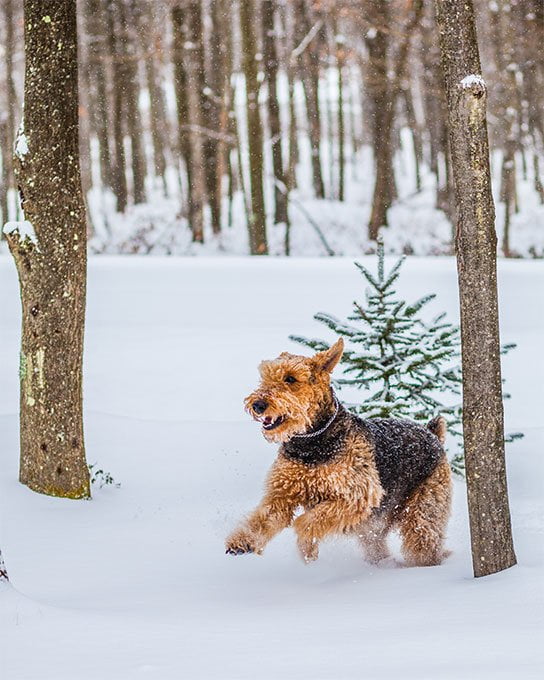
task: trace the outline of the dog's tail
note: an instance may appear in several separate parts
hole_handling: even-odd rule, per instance
[[[427,425],[427,429],[431,431],[439,440],[444,445],[447,431],[445,418],[441,416],[435,416]]]

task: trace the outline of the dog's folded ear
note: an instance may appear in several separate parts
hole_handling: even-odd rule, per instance
[[[312,358],[317,369],[321,371],[325,371],[331,373],[340,360],[344,350],[344,342],[342,338],[340,338],[328,349],[318,353]]]

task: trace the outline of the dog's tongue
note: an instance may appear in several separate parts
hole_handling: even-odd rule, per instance
[[[270,425],[272,422],[272,418],[270,416],[266,416],[263,421],[264,424],[266,425]]]

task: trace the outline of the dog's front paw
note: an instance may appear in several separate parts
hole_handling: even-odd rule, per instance
[[[299,538],[297,543],[300,554],[305,563],[309,563],[317,560],[319,553],[319,548],[318,543],[316,539],[311,540],[307,540]]]
[[[318,540],[312,535],[311,524],[311,519],[306,513],[297,518],[294,523],[295,531],[297,535],[297,543],[299,551],[303,560],[307,563],[318,560],[319,548]]]
[[[260,553],[261,550],[257,543],[255,536],[249,531],[244,529],[240,529],[231,534],[227,540],[225,545],[226,549],[226,554],[234,555],[238,555],[250,553]]]

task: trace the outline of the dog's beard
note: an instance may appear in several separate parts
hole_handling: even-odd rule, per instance
[[[265,396],[255,392],[245,400],[246,411],[258,422],[262,424],[262,436],[270,443],[283,443],[289,441],[293,436],[303,433],[311,427],[312,415],[301,406],[295,395],[285,395],[278,397]],[[264,398],[269,404],[264,415],[258,415],[252,410],[251,405],[260,398]],[[282,419],[278,426],[271,429],[265,429],[265,418],[272,424],[279,419]]]

